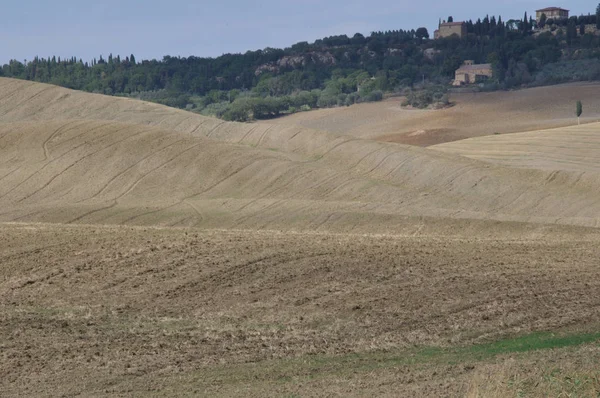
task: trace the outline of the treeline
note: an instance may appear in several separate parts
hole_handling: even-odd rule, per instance
[[[386,92],[405,91],[448,84],[464,60],[493,64],[494,76],[487,88],[508,88],[552,80],[550,65],[600,59],[600,37],[585,31],[585,25],[594,24],[600,20],[595,14],[556,21],[535,21],[526,14],[522,19],[505,21],[494,16],[466,22],[468,35],[461,39],[456,36],[432,41],[427,29],[374,32],[367,36],[357,34],[351,37],[344,35],[327,37],[311,43],[301,42],[284,49],[270,48],[238,54],[228,54],[215,58],[165,56],[162,60],[138,60],[132,55],[122,58],[118,56],[100,57],[89,62],[74,58],[64,59],[55,57],[39,58],[23,62],[14,60],[0,68],[0,75],[54,84],[75,89],[106,94],[131,96],[234,120],[275,117],[281,114],[322,107],[344,106],[359,102],[380,100]],[[546,25],[552,28],[540,34],[538,30]],[[541,72],[546,77],[539,80]]]
[[[541,28],[543,28],[548,25],[550,26],[554,25],[558,27],[565,27],[571,25],[579,26],[584,25],[596,25],[597,28],[600,28],[600,20],[596,15],[592,15],[572,16],[568,19],[564,18],[557,19],[551,18],[546,17],[544,13],[539,21],[537,21],[536,25]]]

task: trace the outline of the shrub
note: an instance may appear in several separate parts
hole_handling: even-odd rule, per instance
[[[233,108],[226,111],[223,115],[223,119],[227,121],[230,121],[245,122],[249,120],[249,116],[248,111],[245,110],[241,108]]]
[[[230,106],[229,102],[221,102],[217,103],[213,103],[206,106],[200,113],[206,116],[214,116],[220,118],[228,111]]]
[[[339,94],[337,100],[337,106],[342,107],[342,106],[346,106],[347,96],[347,94]]]
[[[408,94],[406,99],[403,104],[405,106],[411,106],[416,108],[423,109],[433,105],[441,106],[445,106],[449,104],[449,97],[447,93],[447,89],[443,86],[433,86],[419,91],[412,91]]]
[[[374,91],[373,91],[367,95],[366,101],[372,102],[381,101],[383,98],[383,92],[380,90],[376,90]]]
[[[337,105],[338,95],[338,94],[333,92],[329,90],[324,90],[319,97],[317,104],[318,107],[323,108],[332,107]]]
[[[350,106],[358,102],[359,102],[360,97],[359,96],[357,93],[350,93],[346,98],[345,106]]]

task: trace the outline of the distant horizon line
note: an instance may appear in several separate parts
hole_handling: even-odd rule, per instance
[[[190,54],[186,56],[181,54],[175,55],[164,54],[160,58],[154,57],[141,57],[140,61],[135,62],[140,63],[145,61],[150,62],[154,61],[158,62],[162,62],[165,57],[180,58],[218,59],[220,57],[230,55],[243,55],[249,52],[253,52],[264,51],[269,49],[280,50],[285,50],[289,49],[296,44],[306,42],[313,44],[317,41],[330,37],[345,36],[351,38],[358,34],[368,37],[374,33],[378,32],[401,31],[415,31],[420,28],[403,29],[372,31],[368,33],[357,32],[353,34],[349,34],[343,33],[336,35],[327,36],[316,39],[313,42],[302,40],[285,47],[274,47],[268,46],[252,50],[225,52],[218,55],[198,55]],[[6,61],[0,61],[0,67],[8,64],[12,61],[16,61],[24,64],[32,62],[36,58],[47,60],[53,57],[61,58],[61,61],[68,60],[73,58],[88,64],[101,59],[96,57],[84,61],[82,57],[74,56],[62,57],[55,55],[48,57],[44,57],[36,54],[32,59],[26,58],[22,60],[15,58],[10,58]],[[126,58],[136,54],[132,53],[124,56],[120,54],[114,54],[109,52],[106,58],[110,56]],[[433,33],[436,29],[435,25],[431,28],[421,26],[427,29],[429,34],[432,41]],[[457,22],[475,22],[476,20],[472,18],[461,20],[453,18]],[[521,20],[520,16],[519,18],[508,18],[503,22],[516,21]],[[534,10],[532,14],[527,15],[535,20],[535,13],[539,10]],[[590,11],[587,14],[583,13],[578,14],[577,16],[593,15]],[[487,17],[496,17],[496,14],[486,14]],[[444,18],[439,18],[439,20],[444,21],[449,17]],[[545,7],[548,8],[559,8],[564,9],[561,7]],[[105,55],[101,53],[99,56],[103,58]],[[481,20],[485,17],[477,17]],[[502,17],[500,13],[497,17]]]

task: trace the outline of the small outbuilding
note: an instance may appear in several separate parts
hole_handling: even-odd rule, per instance
[[[459,86],[479,83],[491,78],[493,75],[493,71],[492,64],[474,64],[474,61],[468,59],[455,73],[455,79],[453,85],[455,86]]]

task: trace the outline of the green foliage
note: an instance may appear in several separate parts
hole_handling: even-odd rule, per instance
[[[545,20],[558,35],[549,32],[532,35],[533,21],[525,14],[522,20],[503,20],[494,16],[466,22],[468,36],[463,38],[453,37],[430,41],[427,28],[374,32],[367,36],[360,34],[331,36],[313,42],[301,42],[284,49],[267,48],[242,54],[226,54],[216,58],[164,56],[161,60],[137,60],[133,54],[123,58],[110,54],[106,59],[101,56],[88,62],[73,57],[69,59],[36,57],[30,62],[11,61],[0,68],[0,75],[53,84],[90,92],[134,97],[233,120],[269,118],[300,110],[320,107],[345,106],[366,101],[380,100],[385,92],[396,92],[410,88],[448,84],[463,61],[469,59],[479,63],[492,62],[495,77],[488,87],[509,88],[532,84],[536,85],[575,80],[600,79],[599,67],[591,63],[588,68],[572,70],[569,62],[600,59],[600,37],[583,32],[586,24],[600,24],[600,4],[595,15],[584,15],[564,20]],[[438,101],[427,90],[423,93],[417,90],[413,98],[416,105]],[[539,23],[544,25],[544,15]],[[567,70],[573,72],[569,78]]]
[[[205,115],[206,116],[211,116],[220,118],[224,116],[227,111],[229,110],[230,104],[227,102],[220,102],[218,103],[212,103],[208,105],[203,109],[201,110],[201,114]]]
[[[440,107],[449,105],[449,99],[446,86],[434,86],[428,88],[416,91],[411,91],[403,104],[405,106],[411,106],[420,109],[424,109],[431,106]]]
[[[429,35],[428,31],[425,27],[421,27],[416,30],[416,37],[419,39],[429,39],[430,36]]]
[[[546,24],[547,20],[547,17],[545,13],[542,13],[542,14],[539,21],[538,20],[538,25],[540,28],[544,28]]]
[[[578,100],[576,104],[576,114],[578,118],[582,115],[583,109],[582,102]]]
[[[384,93],[380,90],[376,90],[371,92],[365,97],[365,101],[370,102],[374,102],[381,101],[383,98]]]
[[[566,40],[568,45],[572,45],[574,41],[577,37],[577,27],[575,21],[572,19],[570,19],[568,24],[567,27],[566,36]]]
[[[466,366],[480,366],[480,362],[492,360],[502,355],[520,356],[539,351],[575,348],[586,344],[594,346],[600,341],[600,333],[580,334],[564,334],[541,332],[473,345],[448,347],[422,346],[401,350],[387,350],[331,356],[321,354],[300,358],[277,360],[271,367],[242,365],[231,380],[224,379],[224,383],[249,383],[253,380],[267,380],[267,374],[280,381],[294,373],[302,374],[311,379],[331,375],[338,379],[347,375],[354,377],[359,373],[370,374],[382,369],[394,369],[418,365],[424,369],[428,364],[437,368],[460,365],[466,369]],[[232,371],[223,372],[220,368],[218,375],[222,378],[224,374],[231,375]],[[557,371],[552,375],[570,378]],[[558,394],[555,396],[576,396]]]
[[[574,81],[583,81],[596,80],[600,79],[600,65],[597,60],[583,59],[581,60],[574,60],[562,61],[546,65],[536,74],[534,79],[530,84],[534,86],[541,86],[551,84],[556,84]]]
[[[250,120],[250,114],[252,107],[251,100],[247,98],[241,98],[234,101],[223,114],[223,119],[228,121],[232,121],[245,122]]]

